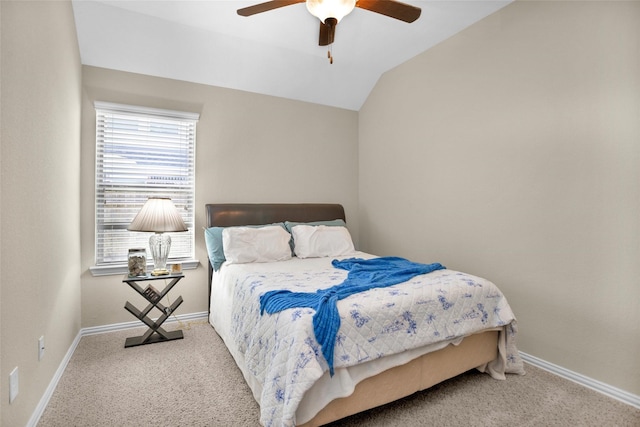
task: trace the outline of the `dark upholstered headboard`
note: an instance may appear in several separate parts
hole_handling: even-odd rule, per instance
[[[206,204],[206,227],[220,227],[250,225],[257,225],[288,221],[299,222],[306,222],[341,219],[346,220],[343,206],[339,204],[306,204]],[[208,260],[208,278],[210,287],[213,270],[210,260]]]

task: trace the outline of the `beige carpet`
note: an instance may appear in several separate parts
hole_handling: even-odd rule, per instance
[[[123,345],[126,337],[138,335],[144,330],[135,329],[83,337],[39,422],[39,427],[66,426],[258,426],[259,409],[233,360],[215,331],[204,321],[182,324],[186,339],[125,349]],[[507,381],[497,381],[484,374],[469,372],[430,389],[388,405],[347,418],[332,426],[530,426],[640,426],[640,410],[604,396],[596,392],[526,364],[527,376],[508,376]]]

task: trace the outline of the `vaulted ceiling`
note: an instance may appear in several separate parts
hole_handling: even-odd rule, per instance
[[[418,20],[410,24],[375,13],[357,8],[338,24],[332,51],[334,62],[330,64],[327,57],[327,47],[318,46],[319,21],[307,11],[305,4],[296,4],[248,17],[238,16],[235,10],[265,1],[221,0],[74,0],[73,4],[82,64],[236,89],[354,110],[359,110],[381,75],[385,72],[432,47],[513,1],[453,0],[424,1],[408,0],[403,2],[422,8],[422,14]]]

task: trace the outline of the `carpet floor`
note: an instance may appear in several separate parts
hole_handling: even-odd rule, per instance
[[[145,329],[132,329],[82,337],[38,424],[39,427],[61,426],[173,426],[250,427],[259,426],[259,408],[227,349],[212,327],[203,320],[168,324],[167,331],[180,327],[184,330],[185,339],[124,349],[124,342],[127,337],[141,334]],[[640,426],[640,410],[594,391],[527,364],[525,376],[509,375],[506,381],[493,380],[490,376],[472,371],[393,403],[340,420],[330,426],[405,427],[426,426]]]

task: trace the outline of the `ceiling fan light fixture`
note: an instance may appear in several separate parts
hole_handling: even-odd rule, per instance
[[[306,0],[306,5],[309,12],[316,17],[324,24],[327,18],[335,18],[338,23],[343,17],[347,15],[355,8],[356,0]]]

